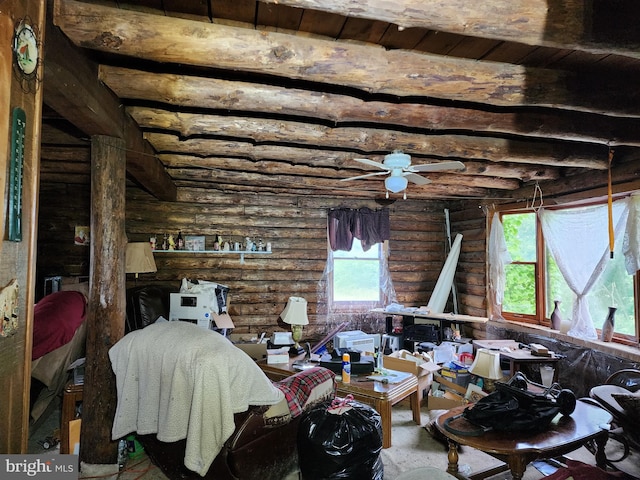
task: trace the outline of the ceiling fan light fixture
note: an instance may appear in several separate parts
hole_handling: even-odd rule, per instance
[[[403,176],[390,176],[385,179],[385,188],[389,191],[396,193],[400,192],[406,189],[408,184],[408,180]]]
[[[384,165],[390,168],[404,168],[408,167],[411,163],[411,156],[399,151],[395,151],[392,153],[384,156]]]

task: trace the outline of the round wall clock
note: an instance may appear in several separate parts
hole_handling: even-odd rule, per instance
[[[15,71],[23,84],[23,89],[29,90],[29,83],[38,81],[39,45],[37,28],[31,25],[28,19],[23,19],[18,24],[16,28],[13,42],[14,62]]]

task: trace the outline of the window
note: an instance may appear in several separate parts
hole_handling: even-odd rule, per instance
[[[351,251],[338,250],[330,253],[330,258],[333,262],[331,287],[333,304],[337,306],[346,306],[356,303],[380,303],[382,299],[381,285],[382,259],[383,246],[379,243],[375,244],[367,251],[363,251],[360,240],[354,239]]]
[[[560,310],[563,320],[571,320],[576,296],[565,280],[544,239],[539,217],[533,211],[503,211],[500,216],[503,224],[505,240],[512,262],[505,267],[505,286],[502,313],[505,319],[547,325],[556,300],[560,300]],[[617,234],[613,259],[606,259],[604,270],[587,292],[588,310],[598,334],[611,306],[616,307],[615,324],[615,339],[622,342],[637,342],[639,329],[637,315],[639,304],[636,294],[637,289],[638,275],[628,275],[625,269],[625,260],[622,251],[623,234]],[[557,210],[569,210],[570,207]]]

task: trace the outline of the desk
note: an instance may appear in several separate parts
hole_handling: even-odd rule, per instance
[[[458,458],[457,445],[466,445],[487,453],[507,464],[474,473],[467,478],[474,480],[486,478],[509,469],[514,480],[521,480],[528,464],[537,459],[546,459],[564,455],[579,448],[591,440],[595,440],[598,447],[596,458],[599,467],[604,468],[606,460],[604,450],[608,437],[608,430],[601,428],[612,421],[612,416],[602,408],[578,400],[575,411],[569,416],[557,415],[544,433],[522,435],[512,432],[506,433],[490,432],[480,436],[465,436],[452,433],[444,428],[445,419],[461,414],[466,406],[457,407],[441,415],[435,424],[437,429],[448,439],[449,447],[447,471],[459,478],[465,478],[458,471]],[[452,421],[451,425],[456,424],[456,428],[463,429],[463,423],[469,423],[463,418]]]
[[[416,376],[412,375],[400,382],[392,384],[385,384],[375,381],[360,381],[366,377],[351,376],[351,383],[336,382],[337,394],[342,397],[351,394],[355,400],[373,407],[381,416],[383,435],[383,448],[391,448],[391,414],[392,406],[409,396],[414,422],[421,425],[419,394],[418,396],[418,381]],[[263,360],[258,362],[259,366],[272,381],[279,381],[296,372],[292,365],[295,361],[304,359],[304,355],[290,359],[289,363],[277,364],[268,364]]]
[[[532,355],[531,351],[527,349],[520,349],[518,342],[511,340],[473,340],[474,349],[479,348],[484,348],[492,350],[500,350],[500,357],[509,361],[510,369],[510,379],[520,368],[520,364],[526,363],[541,364],[552,364],[554,367],[554,382],[557,382],[559,373],[558,362],[562,359],[551,352],[551,357]]]

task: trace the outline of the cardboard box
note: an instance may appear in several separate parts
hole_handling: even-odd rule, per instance
[[[422,402],[425,390],[429,389],[433,379],[433,373],[438,371],[441,367],[432,361],[428,353],[411,353],[406,350],[399,350],[383,357],[383,367],[392,370],[401,371],[411,373],[418,377],[418,396],[419,402]]]
[[[467,387],[458,384],[451,381],[442,375],[436,374],[433,379],[433,381],[442,385],[447,391],[447,389],[460,394],[464,396],[467,391]]]
[[[427,408],[430,410],[447,410],[463,405],[467,403],[463,396],[447,391],[443,395],[442,397],[437,397],[433,395],[433,392],[429,391],[427,399]]]
[[[267,354],[267,343],[257,343],[257,337],[250,334],[229,334],[228,337],[231,342],[246,353],[256,361],[264,359]]]

